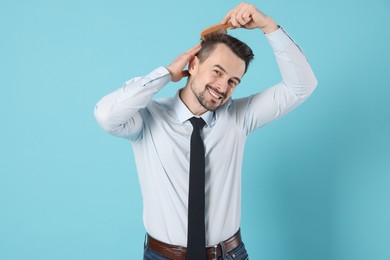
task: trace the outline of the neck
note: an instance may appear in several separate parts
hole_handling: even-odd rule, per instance
[[[201,105],[197,98],[191,89],[188,83],[187,83],[185,87],[179,92],[179,96],[182,101],[191,112],[193,114],[199,116],[207,112],[207,109]]]

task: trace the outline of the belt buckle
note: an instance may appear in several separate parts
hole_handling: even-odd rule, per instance
[[[212,248],[213,254],[213,258],[210,260],[217,260],[218,256],[218,249],[217,251],[218,245],[214,245]]]

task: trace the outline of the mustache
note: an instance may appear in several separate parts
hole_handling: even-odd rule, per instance
[[[226,98],[226,94],[222,92],[221,92],[217,89],[208,84],[207,83],[206,87],[211,89],[219,95],[224,99]]]

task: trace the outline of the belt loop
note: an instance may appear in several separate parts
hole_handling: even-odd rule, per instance
[[[218,245],[214,245],[212,248],[212,254],[213,252],[212,256],[213,258],[209,260],[217,260],[218,258]]]
[[[227,255],[225,244],[224,242],[220,242],[219,244],[221,247],[222,258],[225,260]]]
[[[148,243],[147,244],[148,239],[148,235],[149,234],[145,233],[144,244],[144,248],[146,248]]]

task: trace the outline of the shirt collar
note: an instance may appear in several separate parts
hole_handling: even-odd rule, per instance
[[[196,115],[194,115],[192,113],[183,102],[180,98],[179,94],[181,90],[178,90],[176,94],[173,101],[174,103],[174,111],[175,111],[180,122],[183,123]],[[205,113],[200,116],[205,122],[206,122],[207,126],[212,126],[214,120],[215,113],[211,111],[206,111]]]

